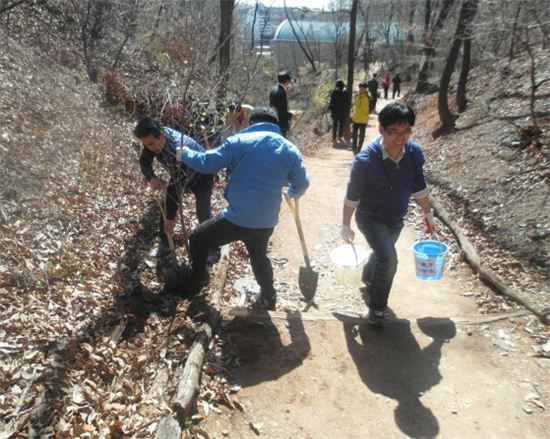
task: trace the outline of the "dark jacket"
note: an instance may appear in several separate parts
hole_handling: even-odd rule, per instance
[[[367,82],[367,87],[372,97],[376,97],[377,95],[377,91],[379,84],[377,80],[373,78]]]
[[[278,84],[272,88],[269,98],[270,100],[270,106],[275,108],[277,110],[279,122],[279,127],[285,136],[289,128],[292,115],[288,110],[288,105],[286,91],[284,87],[280,84]]]
[[[343,116],[349,112],[349,96],[348,91],[346,87],[341,88],[335,87],[332,92],[330,97],[329,108],[333,117]]]
[[[164,133],[167,141],[166,146],[160,154],[156,154],[144,147],[139,160],[142,173],[148,181],[157,177],[152,166],[154,160],[157,159],[164,169],[169,173],[170,177],[169,184],[167,188],[166,203],[167,218],[174,221],[179,205],[180,191],[185,184],[185,189],[189,189],[199,182],[207,179],[212,180],[212,175],[203,175],[191,170],[185,164],[176,162],[176,147],[183,145],[197,151],[204,151],[204,148],[191,138],[177,131],[170,128],[163,128]]]
[[[356,217],[372,217],[390,224],[396,223],[403,219],[406,213],[411,195],[424,190],[427,186],[423,169],[424,161],[424,155],[420,146],[409,140],[405,145],[405,154],[398,164],[389,159],[383,159],[381,138],[377,138],[366,148],[355,157],[352,168],[347,190],[346,198],[351,201],[359,201]]]

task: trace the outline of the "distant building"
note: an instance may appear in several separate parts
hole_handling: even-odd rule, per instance
[[[278,69],[286,68],[291,69],[309,62],[300,45],[300,41],[304,45],[316,62],[334,64],[336,57],[340,55],[340,62],[344,62],[344,56],[349,30],[349,22],[336,23],[332,21],[304,20],[284,20],[277,29],[272,41],[272,47],[276,60]]]
[[[275,56],[278,69],[293,69],[309,62],[301,45],[310,53],[316,62],[325,63],[330,65],[347,63],[347,50],[349,31],[349,21],[345,20],[340,16],[338,20],[330,19],[331,13],[323,13],[316,16],[311,19],[291,20],[285,19],[278,27],[271,43],[272,49]],[[406,35],[404,31],[394,24],[390,24],[389,29],[387,23],[382,22],[372,23],[366,31],[366,35],[361,37],[365,30],[363,23],[358,22],[356,29],[356,41],[359,42],[363,38],[367,37],[372,45],[383,45],[387,38],[391,45],[405,40]]]

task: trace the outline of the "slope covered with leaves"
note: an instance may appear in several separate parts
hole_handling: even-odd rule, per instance
[[[158,421],[170,410],[163,396],[173,391],[200,318],[191,318],[205,312],[206,304],[199,302],[189,311],[188,305],[158,294],[160,286],[156,279],[155,260],[151,253],[156,238],[157,214],[155,204],[147,194],[138,167],[136,150],[131,146],[130,123],[104,107],[97,87],[86,80],[84,72],[61,67],[45,55],[12,41],[0,55],[0,218],[0,418],[0,437],[76,437],[86,434],[90,437],[150,437]],[[219,209],[221,196],[217,191],[213,208]],[[212,392],[211,400],[224,392]]]
[[[415,127],[415,136],[426,148],[428,174],[437,189],[437,196],[444,198],[453,215],[473,242],[484,263],[506,278],[512,286],[530,294],[533,301],[543,308],[550,305],[548,282],[550,271],[550,137],[548,130],[550,111],[549,101],[550,83],[546,82],[538,89],[535,110],[541,131],[540,136],[530,137],[528,127],[532,125],[529,110],[529,64],[525,58],[512,61],[504,60],[494,63],[489,69],[477,68],[472,71],[468,83],[469,104],[466,111],[457,119],[457,131],[433,140],[430,134],[438,127],[437,96],[408,96],[419,109],[419,119]],[[537,55],[537,81],[547,78],[550,68],[550,53],[541,50]]]

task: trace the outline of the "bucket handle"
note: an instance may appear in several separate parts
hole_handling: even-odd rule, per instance
[[[444,245],[440,239],[439,234],[434,230],[431,235],[438,242],[439,246],[440,253],[444,252]],[[422,241],[422,238],[429,237],[430,237],[429,234],[428,234],[424,232],[420,232],[417,236],[416,242],[418,242]]]
[[[358,259],[357,252],[353,243],[354,242],[350,242],[350,244],[354,253],[355,259],[356,266],[358,263]]]

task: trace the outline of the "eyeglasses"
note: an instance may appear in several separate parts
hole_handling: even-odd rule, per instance
[[[403,131],[399,131],[391,129],[388,129],[384,131],[386,132],[388,136],[397,138],[398,137],[407,137],[411,135],[412,133],[412,129],[410,129]]]

